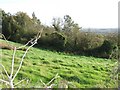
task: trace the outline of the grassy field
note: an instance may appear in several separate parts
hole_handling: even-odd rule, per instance
[[[106,59],[90,57],[83,56],[71,55],[59,52],[54,52],[46,50],[44,50],[36,48],[31,48],[27,54],[24,61],[23,65],[15,80],[15,82],[16,82],[23,79],[27,79],[17,86],[17,87],[21,87],[25,88],[30,87],[28,88],[34,87],[36,88],[43,87],[43,85],[40,80],[41,80],[46,83],[49,82],[58,72],[59,77],[52,83],[59,85],[58,86],[62,84],[66,84],[70,87],[85,88],[108,88],[114,88],[118,86],[117,82],[112,78],[114,78],[113,73],[114,66],[115,60]],[[2,49],[2,63],[8,71],[10,71],[12,58],[13,50]],[[15,57],[15,69],[16,71],[19,64],[24,51],[18,50]],[[9,42],[13,45],[15,45],[19,46],[20,44]],[[0,87],[6,87],[1,83]],[[6,41],[0,40],[0,44],[1,43]],[[6,78],[6,77],[3,71],[4,78]],[[2,78],[2,74],[0,77],[1,78]],[[28,80],[28,83],[25,82]]]

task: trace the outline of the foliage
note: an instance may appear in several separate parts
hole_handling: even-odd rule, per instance
[[[104,37],[101,35],[100,35],[93,33],[89,33],[85,32],[87,33],[82,32],[81,34],[80,32],[79,45],[80,49],[83,51],[93,49],[97,47],[101,46],[104,40]]]
[[[93,33],[87,32],[83,32],[81,31],[82,27],[81,27],[76,23],[75,23],[69,15],[66,15],[62,18],[53,18],[52,26],[42,25],[39,19],[36,17],[34,11],[32,14],[32,18],[29,17],[26,13],[22,12],[18,12],[14,15],[9,14],[11,13],[5,13],[3,10],[2,12],[2,20],[3,18],[2,25],[2,31],[6,38],[9,40],[17,42],[24,43],[32,38],[38,33],[43,26],[44,28],[42,35],[42,36],[38,42],[38,45],[36,45],[40,48],[43,47],[49,49],[66,52],[83,55],[91,55],[97,57],[113,58],[117,58],[118,57],[118,53],[116,52],[119,52],[118,49],[120,46],[120,44],[118,47],[118,35],[113,33],[109,34],[104,34],[106,35]]]
[[[54,47],[54,49],[56,49],[60,50],[64,49],[64,47],[66,43],[66,37],[63,35],[57,32],[53,32],[55,33],[50,34],[49,39],[50,37],[50,44],[49,42],[50,46]]]
[[[8,14],[10,13],[6,14],[3,10],[3,14],[2,21],[3,19],[2,26],[2,32],[8,40],[10,40],[18,42],[22,42],[22,43],[27,41],[34,37],[38,32],[41,28],[40,21],[34,16],[32,20],[27,14],[22,12],[18,12],[14,15]]]

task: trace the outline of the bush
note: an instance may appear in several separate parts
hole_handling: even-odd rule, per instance
[[[108,40],[104,40],[104,42],[101,46],[94,49],[88,51],[89,54],[93,56],[105,58],[109,58],[112,53],[116,48],[116,45],[112,42]]]
[[[99,47],[103,44],[104,40],[104,39],[103,35],[99,35],[94,33],[90,33],[80,32],[77,42],[77,49],[81,52],[83,52],[94,49],[95,48]]]
[[[49,41],[50,46],[58,50],[63,50],[66,43],[66,39],[65,36],[60,33],[56,32],[55,32],[51,34],[50,33],[49,39],[50,37],[50,43]]]

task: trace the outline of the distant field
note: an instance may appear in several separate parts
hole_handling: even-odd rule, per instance
[[[116,33],[117,34],[118,33],[118,29],[116,28],[98,28],[100,29],[94,28],[84,28],[80,31],[87,32],[92,32],[100,34],[105,34],[112,33]]]
[[[27,54],[27,56],[26,56],[22,67],[20,71],[15,80],[16,83],[17,81],[25,78],[30,81],[27,83],[27,86],[25,81],[17,87],[21,87],[25,88],[29,87],[29,88],[33,87],[37,88],[42,87],[42,82],[41,84],[40,79],[44,82],[46,83],[50,81],[57,73],[60,77],[53,82],[53,83],[58,85],[62,83],[64,83],[68,84],[69,87],[86,88],[109,88],[114,88],[118,86],[118,84],[115,80],[111,79],[115,77],[112,76],[112,74],[114,67],[115,60],[106,59],[90,57],[82,56],[69,55],[64,53],[58,52],[54,52],[40,49],[36,48],[31,48]],[[2,63],[8,71],[10,70],[13,51],[14,50],[10,50],[2,49]],[[25,51],[18,50],[15,59],[15,70],[16,70],[18,65],[24,52]],[[15,45],[19,46],[20,44],[9,42],[13,45]],[[0,44],[1,43],[6,41],[0,40]],[[0,87],[4,87],[1,83]],[[2,76],[1,74],[0,79]]]

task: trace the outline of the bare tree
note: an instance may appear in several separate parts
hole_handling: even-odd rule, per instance
[[[14,81],[21,68],[25,57],[29,49],[35,45],[35,43],[36,45],[38,40],[41,36],[41,34],[43,29],[41,29],[41,31],[37,34],[38,35],[29,41],[28,40],[28,44],[27,42],[26,44],[22,46],[17,48],[18,47],[14,47],[14,50],[12,58],[11,71],[9,76],[8,72],[5,67],[1,64],[0,65],[3,69],[3,70],[5,73],[7,77],[7,80],[3,79],[5,78],[1,79],[0,78],[0,82],[7,83],[5,84],[11,88],[16,88],[14,87],[23,81],[25,80],[18,81],[20,82],[14,84]],[[14,73],[16,74],[13,74],[14,70],[14,63],[16,51],[20,49],[21,48],[26,47],[28,45],[29,43],[29,45],[24,53],[22,57],[18,68],[16,72]],[[7,43],[7,41],[4,36],[5,35],[1,34],[6,41]],[[2,76],[3,78],[3,75]]]

